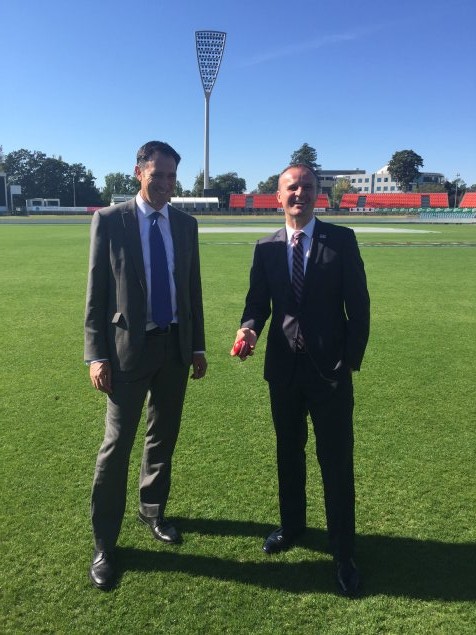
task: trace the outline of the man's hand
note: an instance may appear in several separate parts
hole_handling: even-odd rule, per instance
[[[230,352],[230,355],[239,357],[243,361],[249,356],[253,355],[257,340],[257,334],[251,329],[246,327],[238,329],[233,346]]]
[[[199,379],[204,377],[206,373],[207,367],[207,361],[203,353],[193,353],[192,358],[192,365],[193,371],[191,377],[193,379]]]
[[[93,387],[100,391],[104,392],[110,396],[112,393],[112,375],[110,363],[107,361],[98,361],[90,364],[89,369],[90,377]]]

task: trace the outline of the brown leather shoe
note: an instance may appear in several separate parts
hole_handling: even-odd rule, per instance
[[[92,564],[89,573],[89,577],[93,585],[97,588],[106,591],[111,590],[116,584],[116,574],[114,562],[113,552],[95,551],[94,552]]]
[[[140,521],[149,526],[154,537],[156,539],[168,544],[178,544],[182,543],[182,537],[172,524],[164,519],[159,517],[148,517],[139,512],[138,516]]]

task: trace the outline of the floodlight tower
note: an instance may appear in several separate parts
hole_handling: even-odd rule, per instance
[[[197,58],[200,74],[205,95],[205,126],[204,149],[204,190],[209,189],[209,106],[210,98],[219,70],[225,46],[226,36],[226,32],[210,31],[195,31]]]

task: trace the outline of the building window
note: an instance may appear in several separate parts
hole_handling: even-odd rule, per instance
[[[362,179],[360,177],[358,180],[358,183],[362,183]]]
[[[395,187],[393,186],[391,186],[390,189],[391,191],[395,191]]]
[[[381,187],[379,185],[376,189],[377,191],[381,191]]]
[[[382,179],[379,177],[377,178],[377,182],[381,182]]]
[[[368,183],[369,182],[369,178],[365,178],[365,182]]]
[[[383,190],[386,191],[388,191],[388,187],[386,186],[384,186]]]

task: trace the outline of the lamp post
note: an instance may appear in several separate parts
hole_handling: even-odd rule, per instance
[[[75,176],[73,173],[72,177],[73,193],[73,207],[76,207],[76,198],[75,181]]]
[[[219,70],[225,46],[226,36],[226,32],[210,31],[195,31],[197,58],[200,74],[205,95],[205,125],[204,148],[204,190],[209,189],[209,106],[210,98]]]

